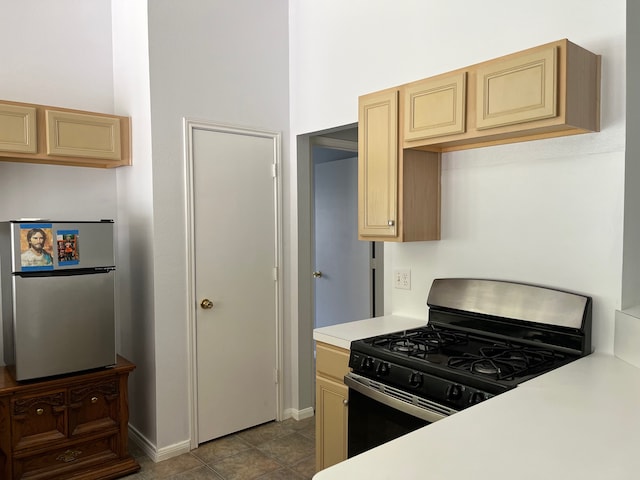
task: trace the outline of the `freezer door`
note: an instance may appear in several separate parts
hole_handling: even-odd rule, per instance
[[[105,267],[115,266],[114,251],[114,224],[110,221],[88,222],[26,222],[16,221],[11,223],[13,252],[12,251],[13,272],[45,271]],[[39,243],[36,254],[30,243],[35,243],[35,238]]]
[[[75,274],[50,276],[14,276],[14,317],[15,374],[17,381],[61,374],[114,365],[116,361],[114,303],[115,271],[80,275]]]

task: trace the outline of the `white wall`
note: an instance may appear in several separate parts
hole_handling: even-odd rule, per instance
[[[2,23],[0,30],[0,99],[109,113],[122,113],[114,111],[113,93],[110,0],[97,0],[90,2],[75,0],[14,2],[10,0],[0,0]],[[0,221],[29,217],[36,217],[66,220],[116,218],[116,173],[112,170],[78,167],[68,167],[0,162]],[[0,341],[0,364],[3,357]],[[118,271],[118,282],[123,275]]]
[[[147,447],[169,453],[189,445],[189,413],[186,265],[186,253],[183,145],[183,117],[278,131],[288,138],[288,48],[287,1],[265,2],[250,0],[231,2],[148,0],[74,0],[13,2],[0,0],[4,23],[0,32],[0,98],[132,116],[133,166],[111,171],[84,168],[25,165],[0,162],[0,220],[23,217],[117,218],[119,351],[138,365],[130,380],[131,424]],[[294,365],[291,352],[296,348],[290,328],[285,328],[285,364]],[[289,193],[284,191],[284,228],[289,231],[291,214]],[[288,165],[288,144],[284,142],[282,155],[283,165]],[[26,186],[34,187],[38,194],[23,195]],[[284,401],[287,408],[293,402],[290,388]],[[289,167],[283,168],[284,182],[288,184]],[[293,323],[287,309],[284,322]],[[291,368],[285,368],[284,377],[292,376]]]
[[[157,374],[157,447],[163,449],[189,438],[189,390],[187,381],[189,364],[187,316],[186,263],[185,211],[183,117],[283,132],[283,139],[288,137],[288,53],[287,2],[283,0],[266,2],[243,0],[230,2],[155,0],[149,3],[149,51],[153,169],[154,290],[156,370]],[[285,350],[285,364],[291,364],[290,340]],[[289,221],[288,196],[285,191],[285,226]],[[283,153],[283,165],[289,165],[286,144]],[[242,185],[238,185],[238,194],[248,195]],[[284,406],[292,404],[289,393]]]
[[[152,173],[150,86],[149,75],[148,17],[146,0],[112,0],[114,97],[117,108],[122,109],[131,117],[133,137],[132,146],[133,166],[117,169],[118,239],[118,269],[126,274],[121,275],[118,292],[119,330],[120,335],[119,352],[138,366],[130,376],[129,387],[130,423],[139,440],[153,450],[157,441],[158,424],[156,403],[157,381],[166,381],[156,370],[154,287],[153,196]]]
[[[427,318],[426,297],[432,280],[437,277],[472,276],[529,282],[578,291],[594,296],[594,342],[598,350],[611,352],[613,348],[614,310],[619,307],[621,290],[625,117],[625,2],[620,0],[604,3],[593,0],[543,0],[526,4],[504,0],[469,2],[444,0],[352,1],[327,0],[322,2],[304,0],[290,3],[291,59],[292,149],[297,135],[357,121],[357,99],[359,95],[441,73],[565,37],[603,57],[601,133],[443,154],[442,193],[442,241],[385,245],[385,309],[391,312]],[[391,288],[393,268],[412,268],[412,290],[408,292]]]

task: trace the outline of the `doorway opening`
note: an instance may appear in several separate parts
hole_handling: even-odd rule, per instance
[[[314,405],[314,389],[315,351],[312,335],[315,328],[382,315],[384,311],[383,278],[383,245],[378,242],[365,242],[357,239],[357,140],[358,134],[357,123],[298,136],[298,236],[299,254],[298,288],[300,391],[300,405]],[[305,370],[310,372],[306,380]]]

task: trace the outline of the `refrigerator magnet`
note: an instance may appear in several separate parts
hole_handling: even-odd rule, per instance
[[[37,224],[31,223],[29,224],[20,224],[20,244],[21,252],[20,256],[21,266],[23,271],[32,270],[49,270],[53,269],[52,245],[52,224]]]
[[[56,235],[58,259],[58,266],[77,265],[79,262],[79,254],[78,241],[79,239],[78,230],[58,230]]]

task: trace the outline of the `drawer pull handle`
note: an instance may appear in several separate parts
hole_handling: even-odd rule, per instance
[[[77,450],[68,450],[60,454],[57,458],[56,456],[56,460],[66,463],[69,463],[75,461],[82,453],[81,451]]]
[[[95,397],[92,397],[90,401],[91,401],[92,405],[93,404],[97,403],[98,399],[98,398],[94,396]]]
[[[36,410],[36,414],[40,416],[41,415],[43,415],[44,411],[42,408],[39,408]]]
[[[348,405],[348,401],[347,399],[343,399],[343,405],[347,406]]]

